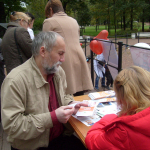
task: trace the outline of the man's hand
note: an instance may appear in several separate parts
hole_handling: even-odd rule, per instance
[[[71,103],[69,104],[72,104],[79,103],[74,106],[74,110],[73,115],[75,115],[81,106],[88,107],[88,102],[86,102],[78,103],[78,101],[74,101]]]
[[[59,122],[64,123],[66,123],[69,119],[70,117],[73,113],[75,109],[76,108],[72,108],[74,107],[67,105],[69,106],[62,106],[55,110],[56,115]]]

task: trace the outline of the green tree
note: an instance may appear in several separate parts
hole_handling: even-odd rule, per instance
[[[90,24],[91,20],[91,14],[89,9],[87,3],[86,3],[82,1],[81,0],[78,4],[77,11],[77,20],[80,26],[85,26]]]
[[[25,9],[26,8],[22,7],[22,2],[26,2],[24,3],[29,4],[29,0],[12,0],[14,1],[8,0],[1,0],[0,5],[0,11],[1,13],[0,18],[0,22],[8,22],[9,20],[9,16],[11,12],[16,11],[25,11]]]
[[[44,20],[45,16],[45,7],[47,3],[47,0],[41,0],[43,1],[39,0],[30,0],[29,6],[28,4],[27,7],[27,11],[32,13],[35,17],[36,19],[41,18],[43,18]]]

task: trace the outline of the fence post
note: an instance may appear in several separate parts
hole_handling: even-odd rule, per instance
[[[127,47],[128,44],[128,32],[126,35],[126,49],[128,46]]]
[[[115,50],[116,48],[117,38],[117,34],[115,32]]]
[[[90,55],[91,59],[91,77],[93,85],[94,87],[94,75],[93,62],[93,52],[90,48],[90,53],[91,57]]]
[[[123,42],[118,42],[118,48],[119,46],[118,51],[118,74],[122,69],[122,50]]]
[[[87,41],[86,40],[88,39],[85,39],[85,57],[86,55],[86,43]]]

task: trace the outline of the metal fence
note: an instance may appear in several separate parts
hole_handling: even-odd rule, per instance
[[[135,44],[140,42],[149,43],[150,41],[150,39],[135,39],[127,38],[130,36],[128,35],[127,34],[126,38],[122,39],[121,37],[121,39],[117,38],[117,36],[114,37],[116,38],[109,37],[108,36],[109,40],[105,40],[95,39],[101,41],[110,42],[115,44],[115,46],[118,56],[118,69],[117,67],[118,72],[125,68],[126,68],[133,65],[133,62],[130,51],[130,47],[134,47]],[[89,63],[89,67],[91,72],[91,78],[94,86],[94,72],[93,61],[96,54],[92,51],[90,50],[90,46],[89,46],[90,44],[85,38],[83,42],[82,42],[84,45],[83,49],[88,63]],[[89,40],[91,41],[94,39],[92,38]],[[110,66],[110,64],[106,64],[109,66]],[[118,40],[123,40],[121,41]],[[112,65],[111,67],[113,67]],[[130,44],[132,45],[129,45]]]

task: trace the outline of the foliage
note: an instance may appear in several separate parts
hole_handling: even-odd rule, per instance
[[[35,16],[36,19],[41,18],[45,18],[45,10],[44,12],[45,8],[46,4],[47,4],[47,0],[41,0],[43,1],[39,0],[31,0],[30,3],[30,5],[27,5],[27,11],[31,13]]]
[[[79,24],[81,25],[79,26],[85,26],[90,24],[91,19],[91,15],[88,7],[86,3],[81,1],[78,5],[77,19]]]
[[[24,3],[29,4],[29,0],[12,0],[14,1],[10,0],[1,0],[0,5],[0,10],[1,14],[0,18],[0,22],[8,22],[9,20],[9,16],[11,12],[16,11],[25,11],[25,7],[22,7],[22,2],[26,2]]]
[[[99,31],[98,26],[104,24],[105,26],[104,28],[113,33],[114,31],[114,30],[111,29],[115,29],[115,34],[116,33],[118,32],[118,28],[123,32],[122,30],[128,30],[128,28],[133,31],[138,28],[137,27],[134,22],[136,21],[141,22],[142,30],[144,30],[144,22],[146,21],[150,21],[150,0],[61,0],[65,11],[67,14],[75,18],[78,22],[80,26],[84,26],[92,24],[96,26],[94,28],[98,33]],[[41,28],[39,18],[45,18],[44,11],[47,0],[12,0],[14,1],[6,0],[1,0],[0,5],[0,13],[2,14],[0,17],[0,22],[4,22],[9,19],[10,12],[15,11],[13,10],[19,11],[28,11],[32,13],[35,17],[37,19],[36,28]],[[21,7],[21,2],[25,2],[27,5],[27,10],[23,7]]]
[[[34,27],[33,25],[34,30],[38,30],[42,31],[42,28],[44,19],[42,18],[36,18],[34,22]]]
[[[130,35],[132,33],[137,33],[139,31],[137,29],[131,30],[128,28],[126,30],[122,30],[124,29],[117,31],[116,35],[128,35],[126,34]]]
[[[65,12],[70,14],[71,12],[76,10],[77,8],[77,6],[78,0],[61,0],[63,7]]]
[[[75,18],[78,22],[80,26],[82,26],[89,25],[91,20],[91,13],[89,9],[88,2],[88,0],[61,0],[65,11],[67,14]]]

